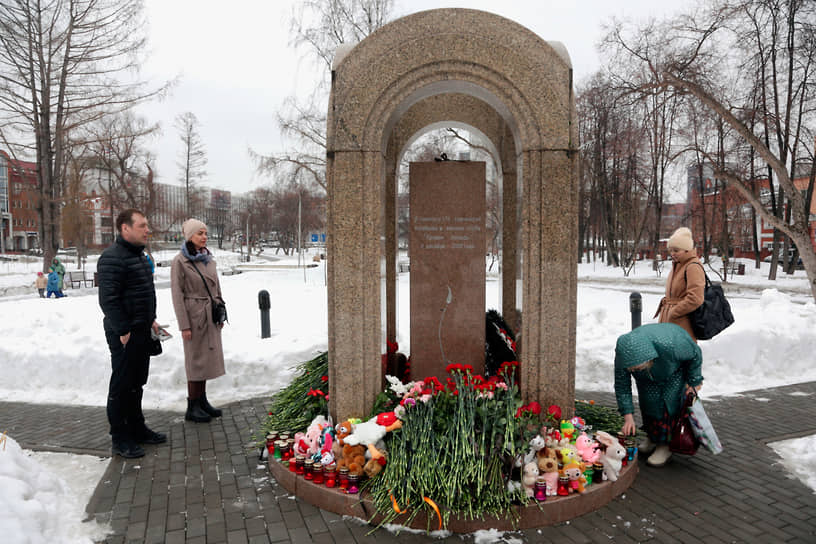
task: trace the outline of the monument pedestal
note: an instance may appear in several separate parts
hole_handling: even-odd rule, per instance
[[[525,506],[519,505],[515,507],[518,521],[514,527],[511,519],[487,517],[473,520],[451,516],[446,529],[456,533],[470,533],[479,530],[493,528],[502,531],[533,528],[547,526],[573,519],[602,507],[627,490],[632,484],[638,472],[637,457],[623,468],[616,482],[608,481],[588,486],[583,494],[574,493],[568,496],[548,497],[546,501]],[[287,465],[270,458],[269,469],[275,479],[284,489],[315,507],[341,515],[350,515],[367,521],[376,526],[384,517],[377,512],[367,493],[349,495],[338,489],[316,484],[288,470]],[[439,523],[435,516],[430,521],[425,513],[421,511],[408,527],[423,530],[436,530]],[[392,523],[404,524],[411,512],[397,517]]]

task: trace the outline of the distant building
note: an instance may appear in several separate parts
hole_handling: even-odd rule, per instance
[[[39,248],[39,193],[37,188],[36,163],[12,159],[6,152],[0,150],[0,252],[14,251],[19,252]]]
[[[734,188],[715,177],[711,167],[707,164],[703,169],[701,178],[698,166],[693,166],[688,169],[688,201],[691,217],[691,227],[695,240],[695,245],[702,247],[702,224],[704,216],[712,247],[718,247],[722,234],[723,218],[714,216],[713,210],[721,208],[720,204],[724,202],[730,246],[734,257],[754,258],[754,245],[753,206]],[[757,214],[756,234],[762,259],[770,254],[773,238],[774,229]],[[758,178],[753,180],[753,191],[767,209],[771,210],[771,198],[770,185],[767,178]],[[804,194],[809,182],[810,164],[802,164],[795,173],[794,186]],[[809,229],[812,244],[816,247],[816,198],[811,203]]]

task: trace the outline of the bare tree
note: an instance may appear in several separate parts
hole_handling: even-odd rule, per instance
[[[322,81],[304,104],[290,96],[276,118],[284,139],[292,142],[292,147],[287,151],[265,155],[249,149],[250,156],[255,160],[259,173],[274,174],[287,183],[295,181],[300,185],[326,190],[325,172],[326,118],[329,76],[332,62],[337,47],[342,44],[355,44],[389,21],[393,7],[393,0],[306,0],[298,3],[294,9],[290,23],[291,43],[294,47],[305,50],[307,59],[314,63],[322,74]]]
[[[304,242],[308,233],[322,228],[324,224],[324,198],[312,191],[295,187],[274,189],[270,194],[273,212],[272,219],[273,227],[278,235],[279,246],[287,256],[296,249],[298,239]],[[300,224],[300,232],[297,230]]]
[[[66,181],[62,199],[61,232],[62,238],[68,246],[75,246],[77,250],[77,265],[80,269],[87,254],[87,249],[91,242],[93,231],[92,216],[87,213],[86,206],[89,196],[85,192],[87,178],[91,176],[93,162],[89,154],[89,148],[81,145],[66,147]]]
[[[153,181],[152,165],[155,159],[147,148],[147,142],[159,133],[159,124],[149,124],[145,118],[135,115],[131,110],[112,115],[88,125],[83,132],[82,139],[74,142],[74,146],[83,145],[89,149],[89,160],[93,160],[96,170],[97,180],[87,180],[101,194],[107,198],[112,222],[118,212],[126,208],[139,208],[151,218],[156,202]],[[110,231],[113,235],[113,223]]]
[[[584,197],[588,200],[580,206],[587,214],[584,219],[585,229],[595,234],[594,248],[605,246],[607,262],[614,266],[621,266],[627,275],[632,268],[642,240],[647,238],[649,204],[654,201],[655,184],[650,182],[649,170],[646,166],[649,155],[642,150],[647,144],[645,126],[646,121],[645,110],[633,101],[604,74],[598,73],[579,90],[577,104],[579,115],[579,129],[583,146],[581,171]]]
[[[672,90],[655,86],[647,86],[642,84],[644,77],[648,77],[637,63],[633,61],[628,47],[612,47],[613,61],[608,70],[612,84],[623,99],[636,101],[638,117],[643,122],[644,154],[642,158],[644,171],[643,177],[648,182],[648,207],[654,215],[652,232],[645,235],[651,238],[652,250],[656,260],[659,249],[659,242],[663,217],[667,172],[679,155],[675,138],[681,113],[681,103],[682,97]],[[646,25],[636,37],[635,47],[649,51],[662,47],[664,43],[654,37],[661,30],[655,25]],[[618,43],[612,38],[612,46]],[[612,36],[616,35],[613,28]]]
[[[195,191],[197,183],[205,178],[207,160],[205,148],[199,133],[199,122],[196,116],[191,112],[186,112],[176,117],[175,127],[178,131],[182,146],[177,164],[179,168],[179,179],[185,187],[187,211],[188,217],[201,212],[199,204],[199,196]]]
[[[727,141],[721,142],[731,156],[742,160],[709,161],[718,166],[715,176],[727,183],[752,205],[765,222],[790,237],[800,252],[813,295],[816,300],[816,256],[809,232],[809,215],[804,192],[795,186],[796,164],[809,153],[814,137],[812,130],[815,85],[813,71],[816,58],[816,4],[803,0],[745,0],[735,3],[722,3],[698,14],[678,18],[653,39],[672,40],[672,47],[653,49],[636,46],[639,29],[632,33],[616,32],[616,43],[628,49],[647,75],[641,84],[646,87],[673,88],[692,97],[719,118],[730,130]],[[770,211],[754,192],[743,165],[748,165],[747,148],[751,148],[768,165],[771,179],[777,183],[790,219]],[[760,86],[767,99],[757,104],[745,104],[746,97],[756,95],[751,91]],[[759,123],[746,122],[745,110],[749,107],[760,109]],[[745,32],[746,24],[757,27],[749,36]],[[714,150],[706,149],[705,153],[709,158]],[[760,68],[756,70],[745,70],[748,66]]]
[[[133,80],[145,44],[142,2],[130,0],[9,0],[0,2],[0,139],[15,152],[36,155],[37,177],[41,199],[41,240],[45,262],[49,262],[58,250],[61,198],[65,180],[65,148],[68,132],[113,112],[125,110],[163,90],[149,90],[143,81]]]

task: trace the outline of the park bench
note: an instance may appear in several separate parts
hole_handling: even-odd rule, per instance
[[[68,271],[66,279],[65,277],[66,282],[70,284],[71,288],[76,288],[84,286],[87,287],[94,287],[94,281],[93,277],[86,274],[85,271]]]

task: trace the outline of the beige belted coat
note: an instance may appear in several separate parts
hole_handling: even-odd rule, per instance
[[[214,258],[206,265],[199,261],[191,261],[180,252],[172,261],[171,270],[171,293],[174,308],[180,330],[190,329],[193,337],[189,340],[183,340],[187,381],[200,381],[213,379],[225,374],[225,370],[221,334],[221,327],[213,323],[211,302],[201,276],[193,269],[193,265],[201,272],[213,297],[218,301],[223,302],[221,290]]]
[[[665,295],[661,300],[654,317],[659,316],[659,323],[674,323],[683,328],[696,341],[696,337],[692,329],[689,314],[701,305],[704,299],[705,279],[705,273],[699,259],[693,250],[686,253],[684,257],[673,263],[671,272],[667,279]]]

